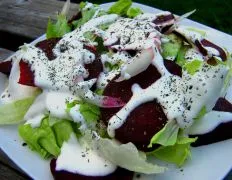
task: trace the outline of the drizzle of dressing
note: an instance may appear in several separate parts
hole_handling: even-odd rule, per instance
[[[68,142],[64,142],[62,147],[61,149],[61,153],[58,158],[56,164],[56,170],[58,171],[63,170],[83,175],[90,176],[106,176],[110,174],[116,170],[116,166],[99,155],[96,149],[91,149],[91,148],[80,145],[76,138],[74,134],[71,134],[70,138]]]
[[[160,55],[156,49],[156,55],[153,60],[153,66],[154,64],[160,73],[161,73],[162,77],[146,89],[142,89],[136,84],[132,86],[133,95],[128,103],[117,113],[110,119],[107,129],[108,133],[113,138],[115,134],[115,129],[121,127],[125,121],[127,117],[135,108],[144,103],[155,100],[160,103],[163,108],[164,112],[169,120],[175,119],[181,128],[186,128],[191,126],[194,118],[202,108],[199,104],[206,104],[208,109],[212,109],[214,105],[219,97],[224,78],[229,69],[221,65],[215,66],[217,67],[206,65],[206,64],[197,72],[193,75],[189,75],[187,72],[183,72],[182,78],[171,74],[168,72],[163,63],[163,59]]]
[[[204,115],[205,116],[201,119],[196,121],[190,128],[188,134],[197,135],[205,134],[210,132],[216,128],[216,127],[222,123],[226,123],[232,121],[232,113],[228,112],[226,112],[212,111],[208,113]]]

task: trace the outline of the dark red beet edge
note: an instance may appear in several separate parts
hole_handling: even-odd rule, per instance
[[[19,62],[20,72],[20,77],[18,83],[24,85],[31,86],[35,86],[34,83],[34,75],[32,71],[31,70],[30,66],[27,64],[29,63],[27,63],[22,60]]]
[[[219,57],[221,57],[222,60],[225,61],[227,57],[225,51],[220,47],[205,39],[204,38],[201,42],[202,45],[206,47],[211,47],[217,50],[218,50],[219,54],[220,54]]]
[[[189,137],[198,137],[197,141],[194,143],[192,143],[192,146],[197,147],[197,146],[206,145],[218,142],[232,138],[232,132],[231,134],[232,126],[232,122],[227,122],[229,123],[223,123],[221,124],[216,128],[212,131],[208,133],[201,135],[193,135]],[[217,111],[232,112],[232,104],[229,102],[224,98],[219,98],[213,110]]]
[[[153,102],[149,102],[141,105],[131,112],[126,121],[122,126],[116,130],[116,138],[123,143],[131,142],[135,144],[138,149],[145,151],[151,151],[147,147],[153,135],[157,132],[163,128],[166,123],[167,119],[160,105],[154,101]],[[150,65],[145,71],[135,76],[128,80],[120,82],[116,82],[113,80],[108,84],[104,91],[104,95],[109,96],[116,97],[120,97],[124,102],[128,102],[132,95],[131,87],[135,83],[139,84],[142,88],[146,88],[160,78],[161,76],[157,70],[153,65]],[[108,120],[121,109],[119,108],[101,108],[101,118],[105,124],[108,124]],[[173,61],[169,61],[165,63],[167,68],[170,72],[181,76],[181,69]]]
[[[174,15],[172,14],[168,14],[170,15],[161,15],[156,18],[153,22],[154,23],[158,25],[166,22],[171,20],[175,19]]]
[[[205,56],[207,55],[207,50],[203,47],[210,47],[216,49],[219,53],[219,57],[221,57],[222,61],[225,61],[227,56],[226,55],[225,51],[220,47],[205,39],[203,39],[203,41],[202,39],[200,43],[197,39],[195,42],[196,45],[201,53]]]
[[[11,70],[12,66],[12,61],[11,60],[9,61],[5,61],[0,63],[0,72],[6,75],[10,75]]]
[[[122,168],[117,168],[116,171],[109,175],[105,176],[96,176],[98,177],[90,176],[86,176],[78,174],[71,173],[66,171],[57,171],[55,170],[56,164],[56,160],[54,159],[52,159],[50,163],[50,166],[51,172],[55,180],[91,180],[127,180],[132,180],[133,178],[133,172],[127,170]]]
[[[35,46],[39,48],[45,53],[49,60],[52,60],[56,58],[52,50],[59,41],[62,38],[50,38],[52,39],[48,39],[38,42]]]

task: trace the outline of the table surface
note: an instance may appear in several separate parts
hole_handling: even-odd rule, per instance
[[[64,2],[53,0],[48,0],[44,1],[40,0],[0,0],[0,48],[6,46],[0,49],[0,59],[4,59],[14,52],[6,49],[16,50],[14,49],[24,42],[29,42],[43,34],[45,31],[48,18],[55,19],[57,12],[61,10]],[[174,1],[170,0],[166,1],[162,0],[151,1],[137,0],[138,2],[162,9],[171,11],[176,14],[182,14],[193,9],[197,9],[200,10],[191,17],[192,19],[215,28],[228,33],[232,35],[232,14],[230,9],[232,8],[232,0],[211,0],[210,3],[205,0]],[[19,168],[0,150],[0,180],[6,180],[11,179],[20,180],[31,179]],[[77,4],[72,4],[69,16],[76,13],[78,8]],[[227,180],[232,180],[232,172],[224,179]],[[109,1],[98,0],[97,3],[110,2]],[[6,44],[6,39],[8,40],[9,44]],[[12,35],[13,39],[9,39]],[[14,39],[14,45],[12,43]],[[5,44],[1,44],[2,41]],[[72,1],[78,2],[77,0]]]

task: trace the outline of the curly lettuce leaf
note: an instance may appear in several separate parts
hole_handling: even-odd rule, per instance
[[[150,154],[161,160],[172,163],[176,164],[178,166],[182,166],[186,160],[191,154],[190,148],[190,144],[196,141],[198,139],[196,138],[190,138],[183,136],[179,136],[177,141],[176,144],[175,144],[171,146],[162,146],[158,148]]]
[[[50,157],[50,156],[54,156],[57,157],[60,153],[60,149],[58,145],[57,146],[56,138],[52,129],[49,125],[49,123],[48,118],[44,118],[42,122],[40,127],[36,128],[33,128],[28,124],[23,125],[19,126],[19,134],[28,145],[30,149],[39,153],[42,157],[46,159]]]
[[[199,60],[194,60],[192,61],[187,63],[182,67],[189,73],[187,74],[193,75],[202,67],[203,63],[203,61]]]
[[[174,60],[177,56],[180,49],[182,45],[182,39],[177,36],[178,35],[172,34],[167,35],[166,37],[168,40],[168,42],[162,43],[161,46],[162,50],[162,54],[163,58],[168,59],[170,59]]]
[[[148,147],[151,148],[153,144],[159,144],[163,146],[167,146],[174,145],[176,143],[178,135],[179,129],[179,127],[175,121],[169,121],[160,131],[153,136]]]
[[[179,66],[183,67],[184,66],[186,62],[185,55],[187,51],[190,47],[190,46],[183,45],[180,49],[178,53],[176,58],[176,62]]]
[[[80,106],[79,110],[82,115],[84,118],[86,122],[86,123],[90,125],[90,124],[95,123],[99,120],[100,114],[100,108],[98,106],[82,101],[76,101],[78,100],[71,102],[67,104],[67,112],[69,112],[71,108],[73,108],[76,104],[80,105]]]
[[[75,133],[79,138],[80,133],[78,129],[79,125],[68,120],[54,118],[46,117],[42,120],[41,126],[37,128],[33,128],[29,125],[31,124],[26,124],[19,126],[19,133],[22,138],[28,145],[31,150],[35,151],[41,155],[44,159],[46,159],[52,156],[57,157],[60,153],[60,148],[61,148],[64,141],[68,141],[69,137],[70,137],[71,133]]]
[[[145,154],[138,151],[136,147],[131,143],[123,144],[119,144],[116,142],[106,138],[102,138],[97,141],[98,149],[99,147],[99,152],[107,159],[113,163],[123,168],[128,169],[128,170],[146,174],[163,173],[166,169],[166,168],[147,162]]]
[[[108,13],[113,14],[117,14],[122,16],[126,16],[127,14],[128,9],[129,9],[132,4],[132,1],[130,0],[120,0],[116,2],[109,8]]]
[[[68,20],[67,20],[65,15],[61,14],[60,13],[57,17],[57,19],[56,23],[53,23],[50,18],[47,25],[46,35],[47,39],[52,38],[57,38],[61,37],[65,34],[71,31],[71,27],[68,23]]]
[[[30,97],[28,98],[22,99],[8,104],[2,105],[0,107],[0,125],[15,124],[19,123],[23,121],[24,116],[34,101],[35,99],[35,97]]]
[[[143,13],[143,12],[140,8],[136,7],[130,7],[127,11],[127,15],[129,18],[133,18]]]
[[[72,23],[76,29],[77,28],[78,28],[90,20],[94,15],[96,11],[96,9],[94,8],[93,8],[86,10],[82,10],[82,18],[74,21]]]

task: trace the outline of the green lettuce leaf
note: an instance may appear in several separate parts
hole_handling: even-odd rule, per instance
[[[162,51],[162,55],[164,59],[168,58],[172,58],[174,60],[178,54],[179,51],[182,45],[182,39],[177,36],[178,35],[172,34],[167,35],[166,38],[170,41],[161,44]]]
[[[52,126],[52,129],[56,138],[57,145],[61,148],[64,141],[68,141],[71,134],[72,133],[74,132],[71,122],[68,120],[63,120],[59,121]]]
[[[23,100],[18,100],[14,102],[8,104],[2,105],[0,107],[0,125],[15,124],[19,123],[23,121],[24,116],[28,110],[30,106],[31,106],[35,99],[35,97],[28,97],[30,98],[21,99]]]
[[[76,29],[77,28],[78,28],[90,20],[94,15],[96,11],[96,9],[94,8],[93,8],[86,10],[82,10],[81,15],[82,13],[82,18],[74,21],[72,23]]]
[[[182,166],[191,153],[190,148],[190,144],[196,141],[198,139],[196,138],[190,138],[182,136],[179,136],[177,141],[175,145],[169,146],[162,146],[158,148],[150,154],[161,160],[172,163],[176,164],[178,166]]]
[[[204,105],[198,114],[194,119],[195,120],[199,120],[207,113],[207,109],[206,106],[205,107]]]
[[[137,149],[132,143],[122,144],[121,145],[116,142],[106,138],[101,138],[97,141],[98,149],[99,147],[99,152],[107,159],[113,163],[123,168],[127,169],[131,171],[148,174],[161,173],[165,171],[166,169],[165,167],[161,167],[157,165],[147,162],[145,154],[138,151]]]
[[[49,125],[49,123],[48,118],[44,118],[42,122],[40,127],[36,128],[33,128],[28,124],[23,125],[19,126],[19,134],[28,145],[30,149],[39,153],[45,159],[51,157],[49,156],[53,156],[57,157],[60,153],[60,149],[58,145],[57,146],[56,138],[52,129]]]
[[[193,75],[202,67],[203,63],[203,61],[199,60],[194,60],[192,61],[187,63],[182,67],[189,73],[187,74]]]
[[[185,55],[187,51],[190,47],[190,46],[183,45],[180,49],[178,53],[176,58],[176,62],[179,66],[183,67],[184,66],[186,62]]]
[[[141,9],[139,8],[134,7],[130,7],[127,11],[127,15],[129,18],[133,18],[143,13]]]
[[[80,105],[80,109],[79,109],[81,114],[82,114],[85,119],[88,125],[89,124],[90,124],[94,122],[96,123],[99,119],[100,115],[100,108],[98,106],[84,102],[83,101]]]
[[[151,148],[153,144],[159,144],[164,146],[168,146],[173,145],[176,143],[178,135],[179,129],[179,127],[175,121],[169,121],[160,131],[153,136],[148,147]]]
[[[61,37],[65,34],[71,31],[71,27],[68,23],[68,20],[67,20],[65,15],[61,14],[60,13],[57,17],[57,19],[56,23],[53,23],[50,18],[47,25],[46,35],[47,39],[52,38],[57,38]]]
[[[57,157],[60,153],[60,148],[61,148],[64,141],[68,141],[69,137],[70,137],[71,133],[75,133],[77,137],[80,137],[79,125],[75,123],[68,120],[54,118],[46,117],[42,120],[40,127],[34,128],[32,128],[30,124],[26,124],[19,126],[19,133],[22,138],[28,145],[31,150],[35,151],[41,155],[42,157],[46,159],[52,156]]]
[[[132,4],[132,1],[130,0],[120,0],[116,2],[109,8],[108,13],[113,14],[117,14],[122,16],[126,16],[127,14],[128,9],[129,9]]]
[[[100,108],[98,106],[82,101],[76,101],[78,100],[71,102],[67,104],[67,112],[69,112],[71,108],[72,108],[76,105],[79,104],[80,106],[79,110],[82,115],[85,119],[87,124],[89,125],[93,125],[92,124],[97,122],[99,120],[100,114]]]

